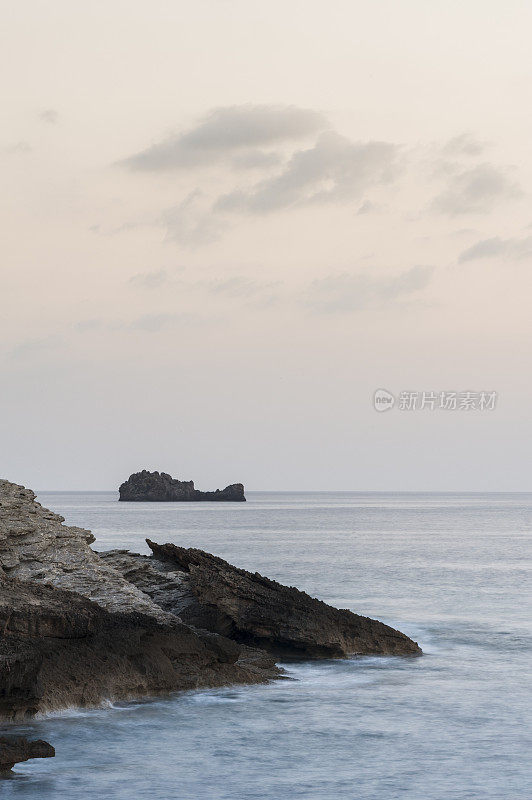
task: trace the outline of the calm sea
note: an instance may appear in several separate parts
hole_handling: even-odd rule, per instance
[[[0,795],[21,800],[57,798],[68,800],[337,800],[528,800],[532,799],[530,704],[532,646],[530,589],[532,494],[387,494],[343,493],[249,493],[246,504],[123,504],[114,493],[40,493],[40,502],[65,516],[67,521],[94,530],[97,549],[125,548],[148,553],[144,538],[202,548],[235,564],[302,589],[334,605],[381,619],[418,640],[426,655],[418,659],[366,658],[285,665],[292,680],[265,685],[192,692],[157,700],[81,712],[75,710],[20,726],[17,730],[55,745],[57,758],[18,765],[15,776],[0,783]]]

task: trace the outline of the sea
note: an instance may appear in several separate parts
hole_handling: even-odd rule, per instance
[[[41,492],[37,499],[72,523],[93,530],[96,549],[126,548],[147,554],[146,538],[204,549],[239,566],[302,589],[330,604],[381,620],[405,632],[422,646],[423,657],[368,657],[284,663],[287,679],[264,685],[193,691],[134,703],[110,703],[93,710],[70,709],[19,725],[12,731],[47,740],[56,747],[56,758],[18,764],[10,778],[0,781],[0,797],[22,800],[339,800],[532,800],[531,665],[532,661],[531,562],[532,494],[370,493],[348,492],[248,492],[248,503],[120,503],[114,492]]]

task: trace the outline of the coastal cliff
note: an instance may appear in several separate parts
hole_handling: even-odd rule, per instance
[[[241,483],[231,484],[222,490],[218,489],[214,491],[202,491],[195,489],[193,481],[180,481],[163,472],[151,472],[145,470],[132,474],[119,488],[119,500],[124,501],[151,502],[176,502],[209,501],[245,502],[244,487]]]
[[[89,545],[95,540],[89,530],[65,525],[62,517],[40,506],[31,490],[0,479],[0,717],[15,719],[69,706],[94,706],[106,699],[134,698],[186,689],[268,681],[283,674],[274,662],[277,655],[311,658],[366,654],[416,655],[421,652],[417,644],[403,634],[379,622],[328,606],[304,593],[233,566],[219,558],[199,550],[148,542],[153,555],[143,556],[119,550],[98,554]]]

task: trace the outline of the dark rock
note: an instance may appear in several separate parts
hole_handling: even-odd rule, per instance
[[[40,712],[74,706],[94,706],[107,699],[128,699],[186,689],[265,681],[279,674],[272,658],[263,662],[263,670],[249,664],[249,652],[235,642],[209,632],[195,630],[174,617],[172,625],[161,624],[157,619],[137,612],[122,613],[110,612],[80,595],[33,582],[25,582],[7,577],[0,572],[0,716],[14,720]]]
[[[15,718],[64,707],[95,705],[106,699],[131,698],[176,690],[269,680],[280,673],[273,659],[265,654],[250,659],[249,650],[235,642],[207,631],[195,630],[164,609],[90,549],[93,538],[89,531],[63,525],[63,518],[43,508],[30,490],[7,481],[0,481],[0,716]]]
[[[42,740],[35,740],[31,741],[22,736],[0,735],[0,774],[10,771],[15,764],[35,758],[46,758],[55,756],[55,750],[50,744]]]
[[[160,545],[147,540],[153,553],[153,557],[137,556],[121,551],[100,555],[165,610],[177,614],[184,622],[222,635],[243,644],[263,649],[276,655],[307,658],[340,657],[352,654],[415,655],[422,653],[419,646],[402,633],[376,620],[334,608],[292,587],[287,587],[262,576],[235,567],[220,558],[196,549],[187,549],[170,544]]]
[[[244,486],[240,483],[232,484],[221,490],[203,492],[194,488],[194,481],[182,481],[172,478],[168,473],[151,472],[144,470],[130,476],[119,488],[119,500],[124,501],[155,502],[221,501],[242,502],[246,500],[244,493]]]

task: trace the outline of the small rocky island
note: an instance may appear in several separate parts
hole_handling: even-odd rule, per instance
[[[410,656],[420,655],[420,647],[406,635],[378,621],[327,605],[299,590],[236,567],[202,550],[149,541],[150,557],[120,550],[99,553],[90,548],[95,539],[89,530],[64,525],[64,518],[42,507],[31,490],[0,479],[0,717],[9,720],[23,719],[42,712],[74,706],[94,706],[105,700],[132,699],[179,690],[268,681],[283,674],[275,662],[279,657],[326,658],[368,654]],[[14,748],[4,741],[3,767],[24,758],[53,756],[52,748],[44,743],[11,742]]]
[[[231,484],[222,490],[218,489],[214,491],[202,491],[195,489],[193,481],[180,481],[163,472],[151,472],[143,470],[131,475],[119,488],[119,501],[155,502],[223,501],[234,502],[245,502],[244,487],[241,483]]]

